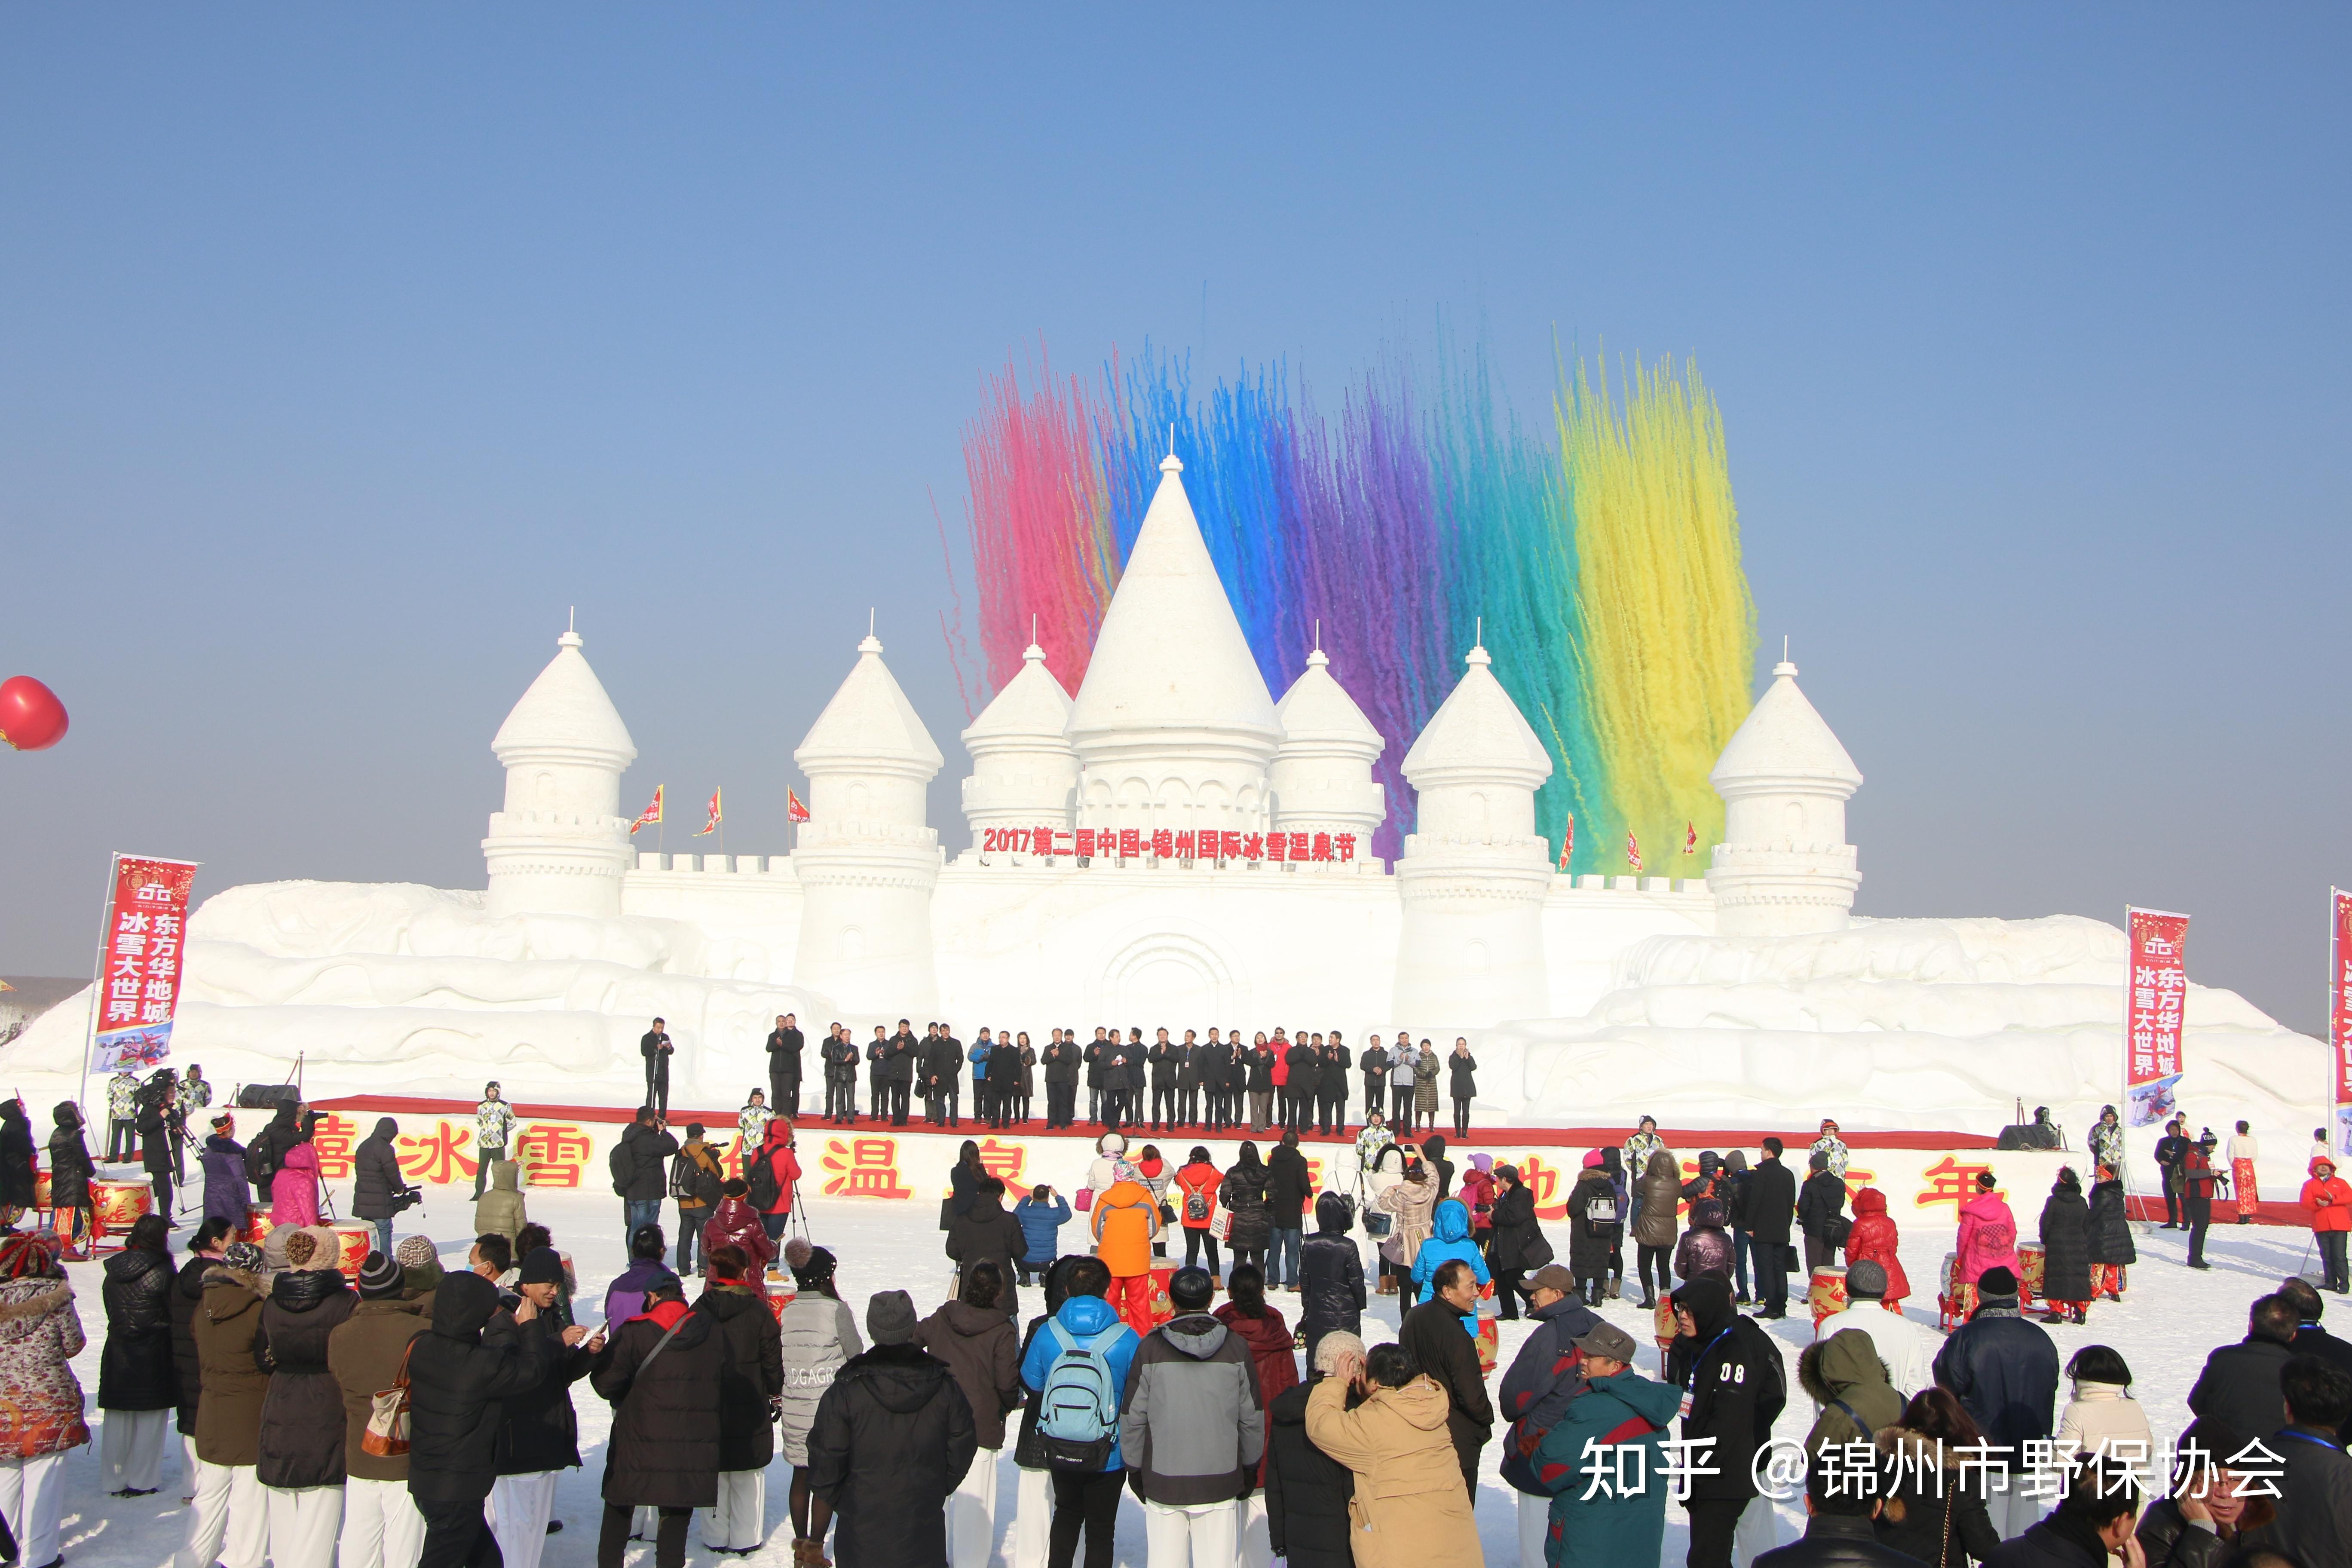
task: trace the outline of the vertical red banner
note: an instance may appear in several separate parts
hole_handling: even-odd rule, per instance
[[[2339,1154],[2352,1152],[2352,891],[2331,888],[2330,967],[2328,988],[2328,1029],[2335,1062],[2331,1142]]]
[[[171,1033],[184,970],[190,892],[197,863],[117,856],[100,947],[91,1072],[102,1074],[156,1066],[168,1058]]]
[[[2174,1114],[2181,1064],[2181,1034],[2186,995],[2185,942],[2189,915],[2132,908],[2126,910],[2130,963],[2126,994],[2126,1125],[2139,1127],[2158,1124]]]

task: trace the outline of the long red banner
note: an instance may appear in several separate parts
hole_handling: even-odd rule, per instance
[[[2331,888],[2330,965],[2328,990],[2328,1028],[2335,1066],[2331,1142],[2339,1154],[2352,1153],[2352,891]]]
[[[2185,942],[2189,915],[2133,908],[2126,910],[2130,960],[2126,1010],[2126,1125],[2138,1128],[2167,1121],[2177,1110],[2177,1087],[2181,1072],[2181,1034],[2186,994]]]
[[[195,862],[116,857],[104,925],[98,982],[96,1030],[91,1071],[101,1074],[155,1066],[166,1060],[184,962],[186,923]]]

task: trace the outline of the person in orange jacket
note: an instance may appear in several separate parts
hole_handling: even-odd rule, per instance
[[[1158,1203],[1145,1184],[1126,1175],[1095,1201],[1089,1223],[1097,1256],[1112,1275],[1112,1286],[1106,1299],[1138,1335],[1151,1332],[1151,1295],[1152,1244],[1162,1229]]]
[[[1845,1250],[1848,1268],[1865,1258],[1880,1263],[1886,1270],[1887,1285],[1882,1303],[1885,1310],[1900,1313],[1902,1300],[1909,1294],[1907,1278],[1899,1260],[1897,1226],[1889,1214],[1886,1196],[1875,1187],[1864,1187],[1855,1194],[1853,1202],[1853,1214]]]
[[[2311,1159],[2308,1176],[2299,1198],[2307,1214],[2323,1262],[2326,1288],[2339,1294],[2352,1288],[2352,1275],[2347,1275],[2347,1233],[2352,1233],[2352,1184],[2336,1174],[2334,1163],[2324,1155]]]

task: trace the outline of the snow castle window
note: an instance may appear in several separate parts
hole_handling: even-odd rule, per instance
[[[862,959],[865,953],[866,944],[861,927],[845,927],[839,936],[838,955],[841,960],[849,961]]]

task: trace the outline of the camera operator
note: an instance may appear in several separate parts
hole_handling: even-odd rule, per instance
[[[394,1139],[398,1128],[394,1117],[379,1117],[372,1135],[359,1144],[355,1155],[352,1211],[356,1217],[374,1225],[378,1238],[377,1250],[389,1257],[393,1250],[392,1217],[411,1205],[423,1202],[423,1193],[406,1184],[394,1152]]]

